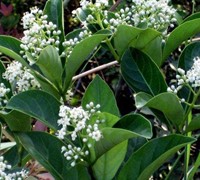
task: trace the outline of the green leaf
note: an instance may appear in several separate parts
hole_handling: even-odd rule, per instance
[[[92,167],[94,173],[95,179],[100,180],[109,180],[113,179],[116,173],[120,166],[123,161],[126,154],[127,146],[127,141],[123,141],[123,142],[115,146],[110,150],[104,154],[99,158],[97,160],[93,166]]]
[[[160,111],[164,113],[164,114],[173,124],[177,126],[182,125],[183,125],[184,115],[184,110],[180,103],[178,98],[175,94],[167,92],[160,94],[154,97],[148,101],[146,105],[147,107],[155,109]],[[170,106],[169,104],[170,101]]]
[[[143,92],[140,92],[136,94],[134,98],[135,98],[135,105],[137,109],[139,109],[145,106],[148,101],[152,98],[152,96],[148,94]]]
[[[5,143],[0,143],[0,151],[11,148],[12,147],[17,144],[15,143],[17,142],[3,142]]]
[[[61,147],[65,145],[64,143],[54,136],[44,132],[30,132],[28,133],[18,133],[17,135],[19,138],[19,140],[24,147],[31,155],[34,158],[42,165],[53,175],[56,180],[65,180],[69,178],[74,179],[76,180],[78,176],[77,174],[82,171],[86,172],[85,168],[83,167],[82,166],[78,172],[76,168],[69,168],[69,163],[61,152]]]
[[[59,47],[60,53],[63,51],[62,43],[64,40],[64,13],[63,0],[48,0],[46,3],[46,4],[44,8],[44,12],[48,17],[48,19],[47,20],[52,22],[57,25],[58,30],[62,31],[61,32],[60,36],[59,34],[60,40],[60,49]]]
[[[49,127],[55,130],[58,128],[57,120],[59,119],[58,112],[59,114],[59,108],[60,104],[58,100],[56,99],[51,95],[43,91],[37,90],[30,90],[21,93],[11,98],[6,107],[8,109],[10,109],[18,111],[28,115],[35,118],[40,121],[47,125]]]
[[[147,143],[134,153],[132,155],[121,171],[118,178],[119,180],[134,179],[140,180],[149,179],[152,174],[168,159],[181,148],[190,143],[194,142],[196,140],[193,138],[185,137],[181,135],[177,135],[173,134],[175,135],[170,135],[165,137],[161,137],[156,139],[154,139]]]
[[[192,43],[185,47],[183,51],[180,56],[179,61],[179,65],[177,66],[185,70],[185,71],[189,71],[187,70],[191,69],[192,66],[194,62],[193,59],[198,56],[199,56],[200,46],[200,42],[196,42]]]
[[[188,174],[188,180],[193,180],[194,178],[195,173],[197,172],[200,165],[200,153],[199,153],[197,158],[194,164],[190,170]]]
[[[42,72],[44,76],[52,82],[56,87],[60,87],[62,82],[62,70],[63,72],[61,61],[58,53],[56,49],[52,46],[49,46],[44,49],[43,48],[42,52],[41,52],[37,62],[36,63]]]
[[[105,127],[111,127],[119,121],[119,117],[116,116],[112,114],[104,112],[100,113],[98,113],[92,116],[92,117],[89,122],[91,124],[95,124],[97,119],[104,120],[106,121],[104,123],[100,123],[99,126],[100,130],[101,129]]]
[[[198,13],[194,13],[184,19],[182,23],[184,23],[188,21],[189,21],[200,18],[200,12],[196,12]]]
[[[10,57],[18,61],[24,65],[24,66],[29,67],[28,63],[21,57],[20,52],[21,48],[20,47],[21,42],[17,39],[10,36],[6,36],[0,35],[0,52],[1,52]]]
[[[147,138],[151,138],[152,136],[152,129],[151,124],[148,119],[139,114],[129,114],[121,118],[115,126],[116,127],[128,130],[141,135],[143,137]]]
[[[90,84],[85,92],[84,96],[82,100],[82,106],[85,107],[87,106],[85,105],[93,101],[94,105],[100,104],[100,106],[101,106],[99,110],[102,112],[106,112],[119,116],[119,112],[115,98],[113,93],[107,84],[97,75],[93,81]]]
[[[185,131],[188,132],[189,132],[200,129],[200,116],[198,115],[199,116],[195,116],[192,120],[188,126]]]
[[[162,44],[158,43],[157,37],[161,35],[161,33],[152,29],[149,28],[145,29],[141,29],[131,26],[125,25],[122,25],[118,26],[116,34],[114,38],[114,44],[117,51],[120,57],[121,57],[126,50],[130,47],[133,47],[142,51],[148,52],[148,55],[155,60],[156,63],[161,64],[159,63],[160,53],[160,47],[158,49],[156,48],[155,47],[156,44],[160,46]],[[154,43],[154,51],[149,51],[151,50],[147,48],[153,45]],[[157,53],[157,57],[156,58],[155,53]]]
[[[2,124],[0,122],[0,145],[1,145],[2,133]]]
[[[76,72],[80,67],[82,64],[88,57],[92,52],[97,45],[109,35],[107,34],[95,34],[83,40],[75,46],[69,58],[66,63],[65,68],[65,86],[64,91],[66,91],[70,84],[73,76],[74,76]]]
[[[2,117],[8,126],[11,131],[30,131],[31,129],[31,121],[30,116],[29,116],[18,111],[13,110],[9,112],[1,111],[0,112],[0,117]]]
[[[200,22],[200,18],[196,19],[193,20],[189,21],[188,21],[182,24],[173,30],[170,34],[166,41],[166,43],[163,50],[163,63],[169,55],[177,48],[181,45],[181,43],[188,39],[189,38],[200,32],[200,28],[199,24]]]
[[[100,131],[102,131],[102,134],[103,138],[99,141],[95,143],[95,150],[97,159],[99,157],[111,149],[118,144],[131,138],[138,137],[146,137],[146,134],[143,134],[143,132],[133,132],[125,129],[113,128],[104,128]]]
[[[137,49],[129,48],[124,54],[122,58],[121,67],[121,71],[124,78],[127,83],[135,92],[139,92],[142,91],[152,95],[156,95],[162,92],[166,92],[167,86],[162,74],[156,64],[152,61],[150,57],[149,57],[145,54]]]

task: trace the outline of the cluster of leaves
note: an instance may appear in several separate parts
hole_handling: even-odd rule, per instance
[[[173,166],[174,168],[181,156],[185,151],[185,168],[184,172],[186,180],[193,177],[200,164],[199,155],[189,171],[188,167],[189,161],[190,144],[197,140],[192,137],[191,132],[200,128],[199,118],[198,114],[192,119],[190,106],[181,104],[179,97],[175,94],[167,91],[167,84],[160,68],[173,51],[177,49],[182,43],[200,32],[199,24],[200,20],[198,14],[194,14],[183,21],[169,35],[164,44],[162,40],[163,37],[160,32],[150,28],[143,29],[128,25],[119,25],[114,33],[106,29],[96,29],[97,25],[93,23],[90,27],[93,31],[92,35],[84,39],[74,46],[69,56],[65,57],[58,56],[64,50],[61,45],[58,52],[54,46],[48,46],[43,49],[34,64],[30,65],[27,60],[21,56],[21,41],[9,36],[0,36],[0,48],[1,52],[18,61],[31,71],[32,75],[37,79],[41,86],[41,90],[28,90],[15,95],[9,94],[8,102],[5,107],[2,107],[0,114],[2,124],[7,126],[7,130],[12,138],[14,138],[17,144],[13,147],[4,153],[4,158],[14,167],[18,165],[23,166],[31,157],[35,159],[49,171],[54,178],[59,180],[72,179],[111,179],[115,178],[122,179],[149,179],[157,169],[161,166],[175,154],[179,154],[177,159]],[[82,107],[91,102],[101,105],[100,109],[102,118],[105,119],[105,124],[101,126],[102,140],[95,142],[89,150],[90,154],[87,161],[83,161],[72,168],[61,152],[61,148],[67,143],[57,138],[54,133],[32,131],[31,121],[33,118],[45,124],[51,131],[55,132],[60,128],[57,123],[59,116],[60,99],[66,103],[66,93],[73,83],[73,78],[83,63],[99,48],[110,51],[119,62],[122,76],[126,82],[135,94],[135,104],[137,108],[141,110],[140,113],[131,113],[121,117],[116,102],[114,95],[107,84],[97,75],[86,90],[82,99]],[[61,32],[59,36],[62,42],[66,39],[74,38],[81,30],[77,30],[65,35],[63,23],[63,4],[62,0],[48,0],[43,12],[48,16],[48,20],[56,24],[58,28]],[[188,45],[184,50],[179,59],[178,67],[187,70],[192,67],[192,59],[197,56],[199,51],[199,43],[195,42]],[[152,115],[159,123],[164,125],[167,129],[166,136],[162,136],[156,135],[153,139],[152,124],[150,120],[146,118],[146,115]],[[190,104],[193,97],[188,93],[184,93],[185,99],[189,99]],[[0,81],[10,88],[10,84],[5,79],[1,78]],[[6,71],[2,63],[0,69],[1,75]],[[87,12],[82,13],[80,19],[85,22],[85,13]],[[170,172],[165,179],[170,178]]]

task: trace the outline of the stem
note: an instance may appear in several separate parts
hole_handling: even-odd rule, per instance
[[[192,0],[192,14],[194,14],[195,10],[195,3],[196,5],[195,0]]]
[[[112,44],[108,38],[106,38],[106,41],[105,41],[111,52],[114,57],[118,62],[119,60],[119,56],[116,52]],[[96,16],[97,20],[97,22],[101,28],[102,29],[104,29],[104,26],[103,26],[101,18],[99,12]]]
[[[174,163],[171,169],[165,178],[165,180],[169,180],[169,179],[171,175],[171,174],[175,168],[183,154],[184,154],[185,151],[182,151],[179,155],[178,153],[178,157]]]
[[[72,80],[74,81],[78,79],[93,73],[101,70],[109,67],[114,65],[118,63],[117,61],[115,61],[105,64],[102,65],[87,71],[82,73],[78,75],[73,77]]]
[[[195,105],[195,101],[196,102],[198,97],[200,94],[200,90],[198,90],[198,92],[194,94],[194,96],[192,102],[187,111],[184,119],[186,121],[185,125],[185,129],[187,129],[187,128],[190,123],[192,119],[192,110]],[[184,180],[187,180],[188,178],[187,174],[188,172],[189,161],[190,155],[190,150],[191,146],[189,143],[187,146],[186,144],[185,151],[185,155],[184,170]],[[191,132],[189,132],[187,133],[186,134],[187,137],[191,137]]]

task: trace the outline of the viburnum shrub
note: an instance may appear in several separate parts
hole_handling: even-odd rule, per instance
[[[123,2],[117,1],[113,5],[111,1],[99,0],[94,1],[80,0],[80,7],[72,12],[74,21],[80,21],[80,28],[65,35],[63,19],[63,0],[48,0],[43,11],[34,6],[22,18],[22,23],[24,30],[24,36],[19,40],[9,36],[0,35],[0,51],[11,58],[12,62],[0,63],[0,114],[1,120],[0,136],[4,135],[13,142],[1,142],[0,171],[1,179],[24,179],[29,176],[41,178],[47,176],[57,180],[78,179],[130,179],[137,180],[154,179],[159,172],[159,178],[171,179],[179,165],[181,173],[176,174],[177,179],[193,179],[200,164],[200,155],[190,157],[191,148],[198,139],[198,130],[200,126],[198,110],[200,106],[199,102],[200,86],[199,56],[200,45],[198,41],[194,41],[193,37],[200,32],[200,19],[198,13],[190,16],[183,20],[177,20],[177,11],[165,0],[134,0]],[[118,108],[114,94],[106,82],[97,75],[86,89],[79,105],[73,107],[69,100],[73,97],[74,81],[91,72],[91,70],[78,75],[83,64],[95,57],[101,57],[103,51],[109,59],[109,63],[92,70],[93,73],[98,70],[118,63],[120,67],[120,74],[132,91],[136,108],[134,112],[122,116]],[[171,66],[177,75],[166,81],[165,75],[161,68],[169,57],[177,57],[178,64]],[[49,174],[35,174],[28,164],[32,159],[41,164]],[[170,56],[181,44],[186,44],[184,49],[179,56]],[[32,131],[38,123],[42,123],[46,126],[45,131]]]

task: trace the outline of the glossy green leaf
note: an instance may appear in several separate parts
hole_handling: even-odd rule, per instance
[[[196,160],[194,164],[190,170],[188,174],[188,180],[193,180],[195,175],[196,172],[197,174],[198,169],[200,166],[200,151],[199,153]]]
[[[82,166],[78,172],[76,168],[71,168],[69,167],[69,163],[61,152],[61,147],[64,146],[64,143],[54,136],[44,132],[30,132],[28,133],[21,133],[17,134],[19,140],[24,147],[31,155],[34,158],[42,165],[53,175],[56,180],[65,180],[69,178],[74,179],[76,180],[78,176],[79,175],[75,174],[81,172],[81,169],[86,173],[87,173],[86,169]]]
[[[155,109],[160,111],[164,113],[164,114],[173,124],[177,126],[182,125],[183,125],[184,117],[184,110],[180,103],[178,98],[175,94],[167,92],[158,95],[154,97],[150,100],[148,102],[146,105],[147,107]]]
[[[29,67],[28,63],[21,57],[20,52],[21,48],[20,47],[21,42],[17,39],[10,36],[5,36],[1,35],[0,38],[0,52],[1,52],[10,57],[18,61],[24,65],[25,66]]]
[[[90,84],[85,92],[84,96],[82,100],[82,106],[85,107],[87,106],[85,105],[93,101],[94,105],[100,104],[100,111],[102,112],[106,112],[119,116],[119,112],[116,101],[114,95],[112,91],[106,83],[97,75],[93,81]]]
[[[118,26],[116,34],[114,38],[114,44],[117,51],[120,57],[121,57],[126,50],[130,47],[133,47],[142,51],[148,52],[148,55],[153,59],[155,59],[155,62],[159,64],[160,59],[161,51],[160,47],[156,49],[155,46],[156,45],[157,48],[158,43],[160,45],[158,42],[160,40],[156,39],[158,40],[154,40],[161,35],[161,33],[149,28],[145,29],[141,29],[131,26],[125,25],[121,25],[119,26]],[[153,44],[154,46],[154,51],[149,51],[151,50],[147,48],[152,46]],[[157,56],[155,56],[155,51],[157,54]]]
[[[96,156],[97,158],[101,156],[108,151],[118,144],[131,138],[138,137],[146,137],[146,134],[143,134],[143,132],[135,132],[124,129],[114,128],[104,128],[100,131],[102,131],[103,138],[99,141],[95,143],[95,148]]]
[[[198,13],[194,13],[184,19],[182,23],[184,23],[188,21],[189,21],[200,18],[200,12],[196,12]]]
[[[48,0],[46,3],[45,7],[44,8],[44,12],[48,17],[48,19],[47,20],[52,22],[57,25],[58,30],[62,31],[61,32],[60,36],[59,34],[61,44],[60,45],[60,49],[59,47],[60,51],[64,50],[62,48],[62,43],[64,40],[64,13],[63,0]]]
[[[66,63],[65,68],[65,86],[64,90],[66,91],[70,84],[72,80],[72,78],[85,60],[87,59],[97,45],[109,35],[107,34],[95,34],[83,40],[75,46],[69,58]]]
[[[129,180],[135,179],[140,180],[149,179],[152,174],[168,159],[174,154],[181,148],[190,143],[194,142],[195,138],[185,137],[181,135],[177,135],[173,134],[175,135],[171,135],[164,137],[159,137],[161,138],[154,139],[147,143],[134,153],[132,155],[121,171],[118,178],[120,180]]]
[[[13,110],[9,112],[1,111],[0,112],[0,117],[2,117],[8,126],[11,131],[30,131],[31,129],[31,121],[30,116],[29,116],[18,111]]]
[[[16,146],[16,142],[3,142],[5,143],[0,143],[0,151],[8,149],[14,146],[15,144]]]
[[[101,129],[105,127],[113,127],[114,123],[115,124],[119,121],[119,117],[109,113],[103,112],[102,113],[98,113],[92,116],[92,117],[89,122],[91,124],[97,123],[96,122],[97,119],[102,120],[104,120],[104,122],[99,124],[99,128]]]
[[[191,69],[192,66],[194,62],[193,59],[198,56],[199,56],[200,46],[200,42],[195,42],[193,43],[192,43],[187,46],[186,47],[181,54],[179,60],[179,64],[178,66],[186,71],[189,71],[187,70]]]
[[[136,94],[134,98],[135,98],[135,105],[137,108],[138,109],[139,109],[145,106],[148,101],[152,98],[152,96],[148,94],[143,92],[140,92]]]
[[[193,20],[189,21],[188,21],[182,24],[173,30],[170,34],[166,41],[166,43],[163,50],[163,63],[169,55],[177,48],[181,45],[181,43],[188,39],[189,38],[200,32],[200,28],[199,24],[200,22],[200,18],[196,19]]]
[[[44,49],[43,48],[42,52],[41,52],[37,62],[36,63],[45,77],[48,79],[58,87],[61,86],[62,80],[62,70],[63,72],[61,61],[58,53],[56,49],[52,46],[49,46]]]
[[[99,158],[97,160],[93,166],[92,167],[94,173],[95,179],[100,180],[109,180],[113,179],[116,173],[120,166],[123,161],[126,154],[127,146],[127,141],[123,141],[123,142],[115,146],[110,150],[104,154]]]
[[[152,129],[150,121],[141,115],[139,114],[129,114],[121,118],[115,126],[116,127],[128,130],[141,135],[143,137],[147,138],[151,138],[153,134],[152,133]]]
[[[198,115],[199,116],[195,116],[187,127],[185,131],[188,132],[200,129],[200,116]]]
[[[162,92],[166,92],[167,86],[162,74],[156,64],[152,61],[150,57],[145,54],[137,49],[129,48],[124,54],[122,58],[121,67],[121,71],[124,78],[127,83],[135,92],[139,92],[142,91],[152,95],[156,95]]]
[[[35,118],[40,121],[47,125],[49,127],[55,130],[58,128],[57,120],[60,119],[58,115],[59,111],[60,102],[51,95],[43,91],[37,90],[30,90],[21,93],[11,98],[6,107],[6,108],[18,111],[28,115]]]

